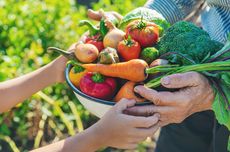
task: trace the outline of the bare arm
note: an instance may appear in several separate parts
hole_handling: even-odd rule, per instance
[[[93,127],[89,128],[83,132],[79,133],[76,135],[72,137],[70,137],[64,140],[62,140],[53,144],[31,151],[34,152],[90,152],[95,151],[101,147],[104,146],[101,142],[100,144],[100,138]]]
[[[40,90],[57,82],[62,82],[64,79],[64,68],[67,60],[63,57],[60,57],[55,60],[49,64],[35,71],[14,79],[3,82],[0,83],[0,113],[4,112],[8,110],[17,104],[21,102],[32,95],[33,94]]]

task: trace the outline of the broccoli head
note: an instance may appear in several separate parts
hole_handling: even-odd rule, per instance
[[[179,53],[188,58],[196,63],[200,63],[206,59],[211,55],[220,50],[223,46],[223,44],[219,42],[212,40],[207,32],[203,30],[195,25],[189,22],[184,21],[180,21],[171,26],[164,34],[160,40],[157,47],[161,55],[166,53],[169,52],[175,52]],[[173,54],[167,56],[167,58],[170,62],[180,64],[191,64],[191,63],[177,55]]]

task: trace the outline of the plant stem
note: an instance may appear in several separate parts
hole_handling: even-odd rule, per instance
[[[48,117],[45,113],[44,115],[43,113],[42,118],[39,123],[39,129],[37,134],[35,138],[34,145],[35,150],[37,148],[39,148],[42,138],[44,134],[44,129],[45,123]]]
[[[13,152],[20,152],[20,151],[14,141],[8,136],[2,135],[0,133],[0,139],[6,141],[4,142],[8,143],[11,148]]]
[[[74,60],[78,61],[74,53],[75,52],[70,52],[63,50],[59,48],[54,47],[50,47],[49,46],[48,51],[53,51],[58,52],[58,53],[63,55],[65,57],[70,60]]]
[[[193,60],[178,52],[168,52],[160,56],[160,58],[164,58],[170,55],[176,55],[186,60],[192,64],[196,64],[197,63]]]
[[[222,49],[215,54],[211,56],[209,60],[206,62],[213,62],[214,61],[219,57],[225,54],[226,53],[230,52],[230,41],[228,41]]]
[[[87,26],[89,30],[90,36],[94,36],[100,32],[99,28],[98,28],[92,24],[93,23],[87,20],[83,20],[79,22],[79,26],[81,27],[82,26]]]
[[[38,95],[45,101],[51,105],[57,112],[61,119],[65,125],[67,129],[69,134],[72,135],[76,134],[75,133],[72,123],[66,118],[66,116],[59,105],[51,98],[41,91],[40,91],[36,94]]]
[[[165,72],[172,71],[174,69],[178,69],[179,67],[179,65],[162,65],[154,67],[147,69],[146,68],[146,73],[149,74],[153,74],[161,72]]]
[[[223,99],[228,109],[229,111],[230,109],[230,105],[228,100],[221,86],[220,87],[220,83],[219,80],[213,79],[212,78],[212,82],[216,88],[218,92],[219,92]]]
[[[162,76],[161,76],[157,78],[152,80],[145,84],[146,86],[150,88],[154,88],[160,86],[161,82],[160,84],[161,77],[162,78],[165,76],[177,73],[182,73],[192,71],[200,72],[213,71],[230,71],[230,61],[219,61],[221,62],[217,62],[207,63],[199,64],[184,66],[178,67],[172,66],[170,67],[169,65],[165,66],[160,66],[151,68],[146,70],[146,73],[151,74],[162,72],[169,72]]]
[[[78,132],[82,132],[84,129],[82,121],[79,113],[77,109],[75,104],[71,101],[69,101],[68,104],[69,105],[71,110],[75,117],[76,123],[78,130]]]

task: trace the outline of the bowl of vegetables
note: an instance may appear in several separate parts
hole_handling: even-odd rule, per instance
[[[83,106],[90,111],[90,112],[98,117],[102,117],[106,111],[108,111],[115,103],[113,102],[100,99],[90,96],[84,93],[71,82],[70,78],[70,74],[68,74],[72,71],[70,70],[74,67],[71,64],[67,65],[65,72],[66,81],[70,87],[73,91],[76,96]]]
[[[110,18],[101,11],[101,20],[98,27],[94,25],[89,21],[81,21],[80,26],[88,26],[89,32],[84,41],[76,45],[73,52],[67,52],[63,50],[55,48],[48,49],[57,51],[72,61],[66,66],[65,74],[67,82],[81,103],[91,112],[98,117],[102,117],[106,111],[123,98],[132,99],[137,100],[137,106],[152,104],[134,93],[134,87],[142,82],[147,88],[160,89],[165,89],[160,86],[160,81],[162,77],[176,73],[180,73],[192,71],[200,72],[211,79],[213,84],[222,95],[224,94],[216,82],[217,73],[221,70],[229,70],[229,62],[222,62],[228,60],[228,56],[224,56],[228,50],[220,43],[211,39],[208,33],[191,23],[183,21],[178,22],[171,26],[167,22],[162,16],[158,15],[154,11],[144,8],[138,8],[125,16],[119,23]]]
[[[154,59],[159,55],[157,50],[153,47],[157,42],[162,28],[153,22],[161,20],[161,24],[166,26],[167,22],[160,16],[152,18],[150,14],[151,10],[146,10],[140,7],[131,14],[127,14],[121,22],[112,17],[108,16],[102,11],[100,11],[101,16],[101,20],[98,26],[93,25],[89,20],[81,20],[79,26],[88,26],[88,33],[89,33],[83,41],[77,44],[72,52],[68,52],[54,47],[50,47],[49,50],[53,50],[59,52],[71,61],[66,67],[65,74],[66,80],[78,99],[90,112],[99,117],[102,117],[106,111],[112,107],[115,103],[120,101],[122,98],[133,99],[137,101],[137,106],[152,104],[143,98],[134,93],[134,87],[144,81],[148,76],[145,72],[145,70]]]
[[[73,65],[69,64],[68,64],[65,71],[65,75],[67,84],[68,84],[73,91],[76,96],[82,105],[89,111],[96,116],[100,118],[113,106],[117,103],[111,98],[110,98],[111,100],[105,100],[95,97],[88,95],[89,94],[94,92],[84,93],[77,87],[76,86],[71,79],[71,75],[70,73],[73,68]],[[102,97],[105,92],[101,91],[100,88],[104,87],[103,89],[107,88],[107,84],[103,84],[99,86],[93,86],[95,87],[90,89],[97,89],[96,90],[96,95],[101,96],[98,94],[102,94]],[[151,104],[150,102],[139,102],[135,105],[140,106]],[[106,90],[106,93],[111,92],[107,90]],[[116,87],[115,90],[117,89]],[[89,90],[91,91],[93,90]],[[109,99],[109,97],[107,98]]]

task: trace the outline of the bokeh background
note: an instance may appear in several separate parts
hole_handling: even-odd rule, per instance
[[[58,54],[52,54],[46,51],[46,47],[55,46],[60,48],[67,49],[73,42],[77,41],[81,34],[87,30],[83,28],[78,28],[78,22],[82,19],[87,19],[86,14],[87,8],[92,8],[96,10],[100,9],[117,11],[123,15],[131,10],[144,4],[147,0],[57,0],[0,0],[0,82],[28,73],[48,63],[58,56]],[[56,84],[37,93],[8,112],[0,115],[0,151],[3,152],[24,152],[55,142],[85,129],[97,121],[97,118],[90,114],[77,100],[67,84]],[[136,151],[141,152],[152,151],[154,144],[151,139],[141,143]],[[122,151],[117,149],[106,148],[99,151]]]

